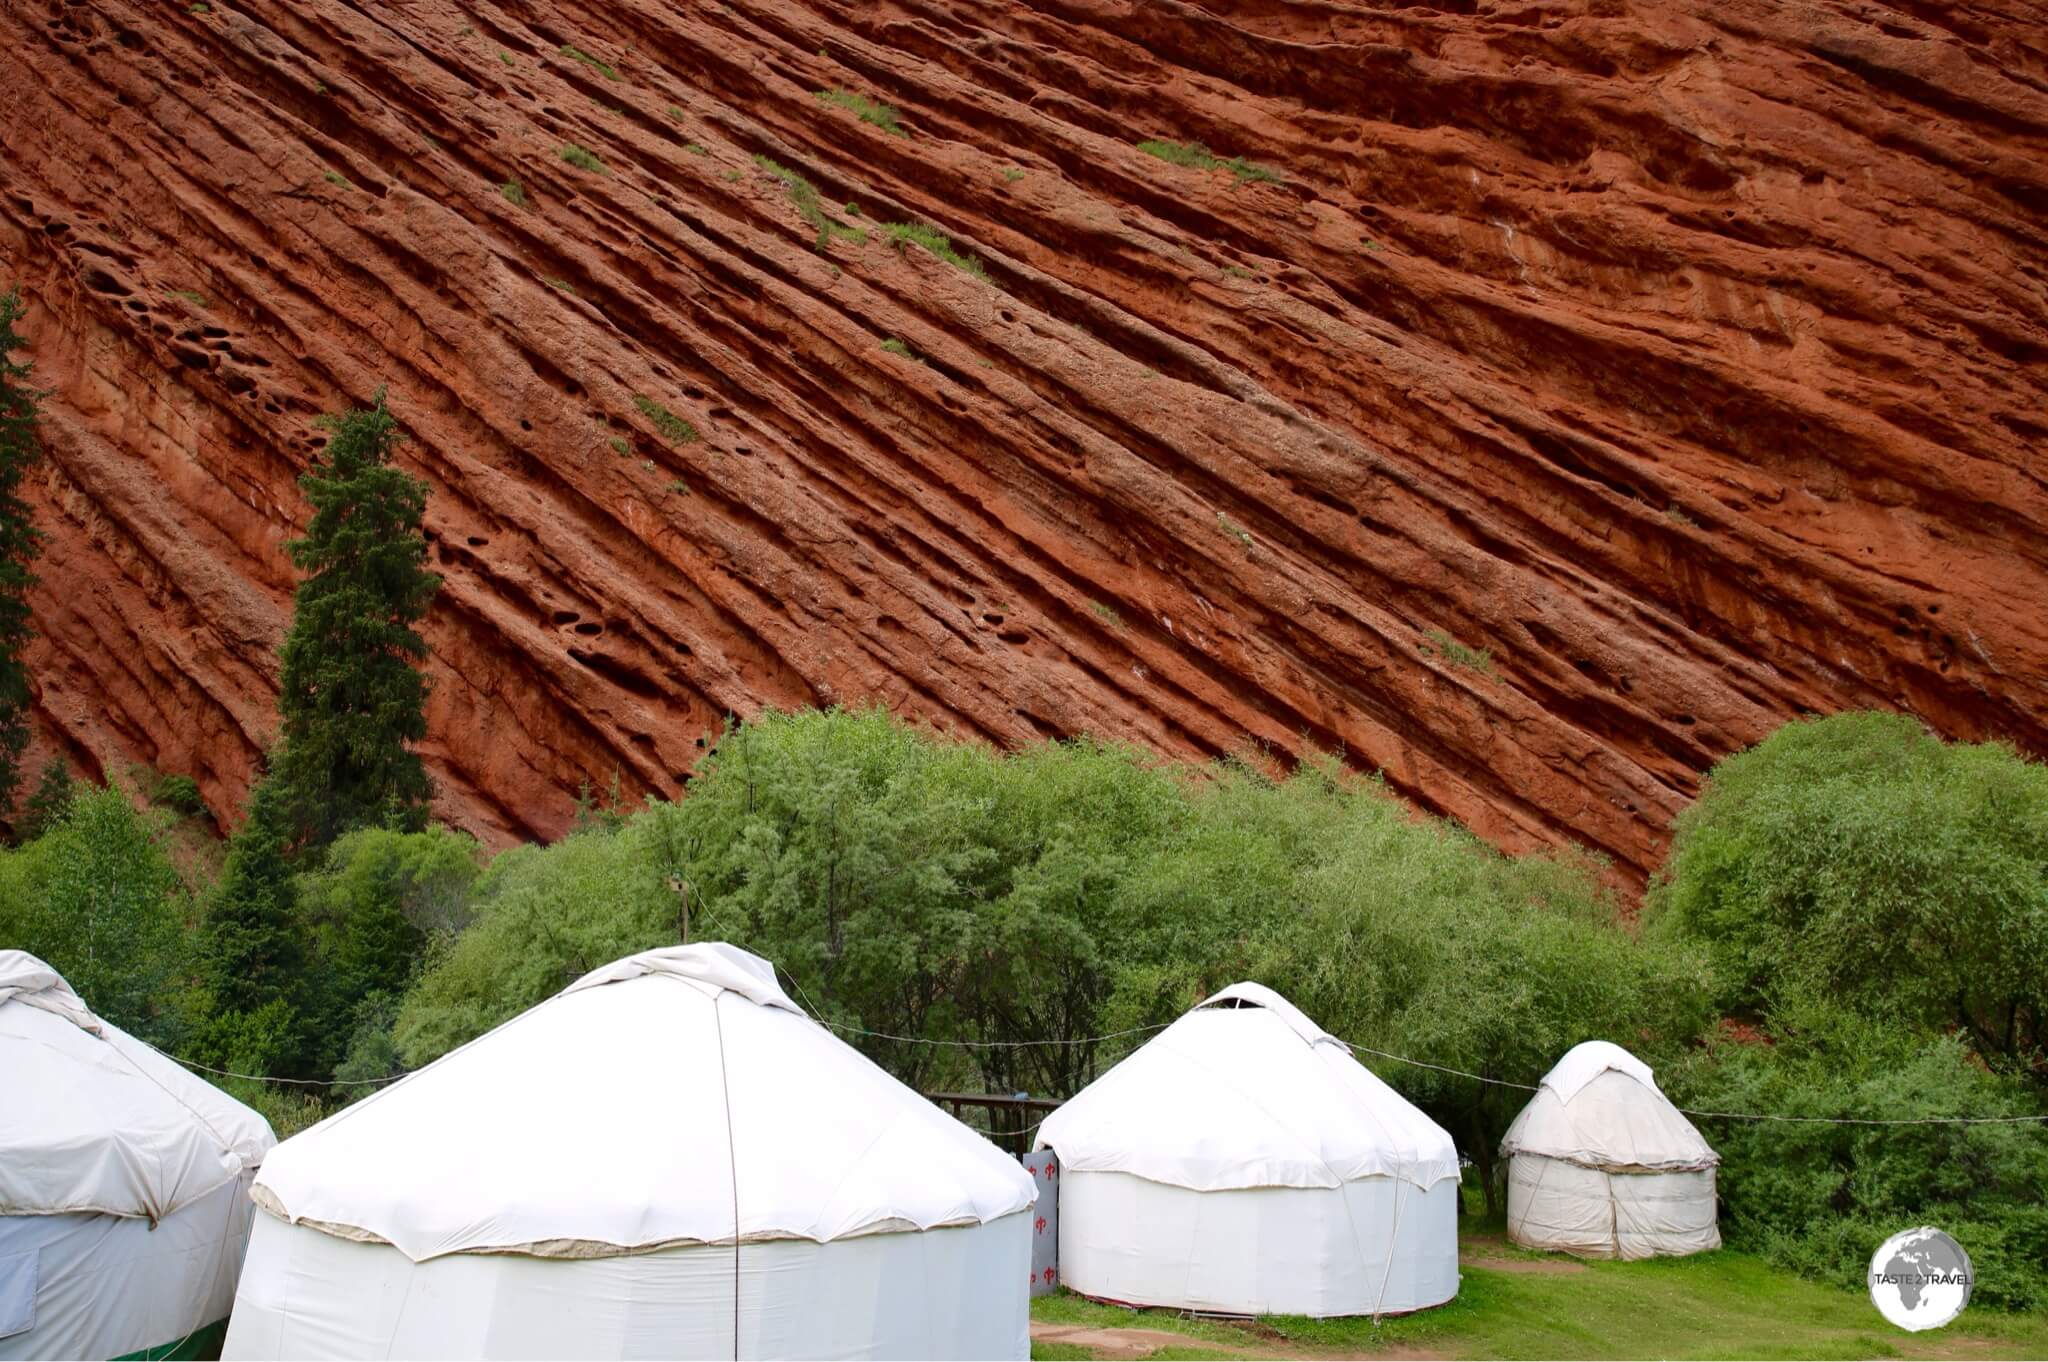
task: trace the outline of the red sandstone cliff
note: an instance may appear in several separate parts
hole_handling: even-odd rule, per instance
[[[280,547],[303,512],[293,481],[320,443],[311,418],[386,383],[425,478],[440,572],[429,755],[447,815],[492,839],[559,833],[580,780],[672,794],[726,711],[869,699],[1004,743],[1092,729],[1179,753],[1324,743],[1510,848],[1576,838],[1642,876],[1705,765],[1802,710],[1897,706],[1953,736],[2048,744],[2048,7],[2020,0],[1781,3],[1776,0],[1446,0],[1440,5],[1080,0],[364,2],[0,0],[0,279],[25,286],[51,459],[37,495],[51,540],[36,601],[40,732],[89,767],[185,770],[229,814],[268,735],[291,577]],[[987,283],[873,233],[884,221],[929,221],[987,263]],[[1280,184],[1165,164],[1132,146],[1156,135],[1275,168]],[[804,174],[864,242],[818,235],[758,154]],[[902,137],[814,98],[826,86],[872,93],[902,109]],[[693,423],[700,441],[664,439],[636,396]],[[1491,652],[1491,672],[1447,658],[1445,641]],[[564,162],[570,142],[602,158],[603,175]]]

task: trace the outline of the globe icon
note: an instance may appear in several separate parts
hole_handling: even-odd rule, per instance
[[[1935,1227],[1918,1227],[1888,1237],[1872,1257],[1868,1277],[1871,1300],[1888,1321],[1902,1329],[1915,1332],[1942,1327],[1955,1319],[1967,1304],[1974,1280],[1969,1258],[1957,1241]]]

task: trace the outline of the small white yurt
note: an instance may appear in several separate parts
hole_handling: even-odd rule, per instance
[[[1296,1314],[1320,1317],[1412,1311],[1448,1301],[1458,1292],[1457,1210],[1459,1159],[1449,1135],[1356,1060],[1348,1049],[1269,987],[1240,982],[1186,1014],[1053,1113],[1042,1126],[1037,1144],[1059,1154],[1059,1262],[1063,1284],[1084,1295],[1120,1303],[1243,1315]]]
[[[26,952],[0,949],[0,1359],[210,1355],[217,1348],[249,1233],[251,1177],[274,1140],[261,1116],[95,1014],[50,966]]]
[[[228,1358],[1022,1358],[1028,1355],[1028,1295],[1035,1186],[1021,1166],[805,1016],[781,990],[767,961],[726,944],[706,944],[647,951],[593,971],[541,1005],[277,1147],[254,1187],[258,1215],[224,1353]]]
[[[1719,1156],[1656,1086],[1650,1067],[1624,1049],[1604,1040],[1577,1044],[1553,1067],[1504,1137],[1500,1153],[1509,1160],[1508,1233],[1513,1242],[1532,1248],[1558,1250],[1584,1257],[1636,1259],[1689,1254],[1719,1248],[1715,1179]]]

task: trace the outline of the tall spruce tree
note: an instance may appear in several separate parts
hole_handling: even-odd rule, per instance
[[[198,946],[199,966],[212,992],[216,1008],[223,1013],[253,1013],[279,1000],[294,1002],[305,958],[297,917],[295,883],[288,855],[292,831],[277,783],[261,780],[251,792],[248,816],[230,839],[221,877],[201,923]]]
[[[33,525],[32,509],[19,495],[24,478],[42,459],[37,430],[42,393],[27,383],[33,366],[10,357],[25,344],[14,328],[26,308],[18,290],[12,287],[0,297],[0,812],[11,808],[20,776],[19,764],[29,736],[28,721],[31,691],[22,655],[33,631],[27,595],[37,580],[30,569],[44,538]]]
[[[424,827],[432,785],[412,744],[424,738],[426,682],[419,669],[430,649],[417,629],[441,583],[425,566],[427,546],[421,529],[428,486],[390,463],[401,434],[379,388],[371,406],[321,418],[331,437],[323,460],[299,480],[315,512],[305,535],[286,546],[296,566],[311,574],[297,587],[292,624],[282,649],[283,744],[274,775],[302,848],[324,846],[345,830],[363,826]]]

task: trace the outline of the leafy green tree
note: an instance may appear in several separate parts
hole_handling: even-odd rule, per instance
[[[30,568],[40,551],[43,535],[34,527],[32,507],[21,497],[22,482],[43,456],[37,431],[42,393],[28,385],[33,364],[11,358],[25,343],[14,327],[26,310],[18,288],[0,295],[0,810],[11,808],[19,776],[19,762],[29,736],[28,717],[32,694],[22,655],[34,631],[27,594],[37,581]]]
[[[309,983],[307,1005],[317,1020],[322,1066],[338,1060],[367,1043],[361,1035],[373,1012],[381,1015],[386,1047],[397,1003],[427,956],[430,942],[450,939],[469,919],[468,895],[480,869],[477,843],[463,834],[437,827],[413,834],[380,828],[356,830],[335,841],[316,870],[301,873],[296,880],[301,931],[309,938],[318,964]]]
[[[527,845],[498,854],[479,877],[469,897],[470,926],[433,953],[424,973],[405,996],[392,1036],[407,1066],[416,1068],[548,998],[587,971],[633,952],[678,942],[676,893],[665,883],[654,821],[642,814],[617,831],[599,828],[572,835],[547,847]]]
[[[389,825],[415,831],[424,825],[432,787],[413,744],[424,738],[427,684],[419,669],[430,649],[417,629],[441,583],[425,566],[427,546],[421,530],[428,486],[390,463],[401,434],[379,390],[371,407],[322,418],[332,435],[321,463],[299,480],[315,511],[304,536],[287,545],[295,566],[310,574],[296,589],[292,624],[282,649],[283,745],[275,773],[306,845],[320,848],[351,827]]]
[[[16,826],[21,841],[33,841],[58,822],[69,806],[77,787],[68,767],[61,757],[52,757],[44,766],[36,788],[26,802],[23,815]]]
[[[963,1037],[998,1043],[970,1051],[984,1089],[1070,1095],[1096,1076],[1106,1055],[1091,1038],[1109,1030],[1108,1008],[1124,973],[1169,957],[1172,933],[1192,925],[1154,912],[1128,889],[1141,868],[1157,864],[1192,813],[1184,788],[1150,756],[1128,747],[1081,740],[1038,744],[1002,757],[979,746],[938,744],[924,786],[934,811],[958,829],[964,899],[949,916],[947,991]],[[1213,924],[1228,910],[1214,900],[1198,908],[1198,921]]]
[[[1763,1016],[1806,999],[1829,999],[1885,1021],[1961,1029],[1977,1052],[2004,1067],[2043,1072],[2044,1017],[2048,1009],[2048,769],[2001,744],[1948,745],[1906,716],[1858,713],[1787,724],[1764,742],[1717,764],[1700,799],[1679,818],[1672,857],[1647,906],[1656,933],[1702,942],[1713,952],[1727,1007]]]
[[[960,931],[957,918],[973,902],[969,884],[985,870],[988,852],[971,844],[961,820],[930,795],[929,774],[937,750],[927,737],[877,710],[765,716],[728,732],[692,781],[688,799],[644,815],[668,830],[668,842],[685,850],[674,878],[694,895],[693,937],[732,940],[773,959],[825,1019],[894,1035],[951,1034],[949,956]],[[856,1042],[909,1083],[925,1082],[942,1056],[931,1048],[866,1038]]]
[[[189,903],[183,884],[160,844],[161,817],[141,815],[120,790],[86,787],[74,795],[61,819],[32,844],[0,855],[0,939],[43,958],[62,974],[93,1010],[124,1029],[156,1042],[169,1039],[174,1028],[170,994],[186,967],[183,925]]]

